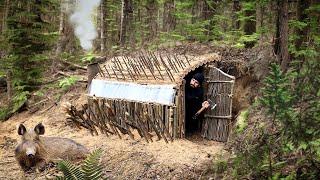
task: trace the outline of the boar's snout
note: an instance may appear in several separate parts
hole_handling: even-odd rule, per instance
[[[26,150],[26,155],[30,158],[34,157],[36,153],[36,150],[34,148],[30,148]]]
[[[32,158],[36,155],[37,151],[37,144],[33,142],[29,141],[25,141],[27,142],[24,142],[23,147],[24,150],[25,148],[26,155],[27,157]]]
[[[33,158],[34,156],[34,154],[28,154],[26,155],[30,158]]]

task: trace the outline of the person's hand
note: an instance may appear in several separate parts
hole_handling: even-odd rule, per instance
[[[205,101],[202,103],[202,107],[209,108],[210,107],[210,103],[207,101]]]

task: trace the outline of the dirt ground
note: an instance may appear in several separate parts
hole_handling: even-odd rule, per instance
[[[14,156],[14,149],[20,138],[17,133],[17,127],[21,122],[30,128],[34,127],[37,123],[42,122],[46,128],[46,136],[54,136],[70,138],[86,146],[91,150],[101,147],[105,151],[101,161],[105,167],[105,173],[109,179],[210,179],[211,174],[206,171],[213,167],[213,163],[218,157],[225,156],[225,145],[222,143],[204,140],[199,135],[195,135],[186,139],[180,139],[168,144],[162,140],[149,143],[142,139],[136,134],[135,140],[131,140],[128,136],[123,136],[121,140],[116,136],[104,136],[106,135],[93,136],[85,129],[79,130],[66,124],[66,115],[63,110],[63,105],[66,101],[72,104],[81,104],[86,102],[85,89],[83,85],[72,89],[64,95],[57,105],[52,107],[48,105],[33,113],[26,111],[16,115],[4,122],[0,122],[0,180],[5,179],[52,179],[57,172],[56,168],[52,168],[40,173],[35,172],[27,174],[23,173],[16,162]],[[218,52],[222,55],[223,61],[219,66],[226,72],[236,77],[236,81],[233,102],[233,113],[235,117],[241,109],[246,108],[254,99],[258,87],[257,82],[263,78],[267,71],[267,65],[265,65],[271,58],[269,51],[262,51],[258,49],[253,51],[245,52],[234,50],[234,52],[226,48],[222,49],[197,45],[199,46],[183,46],[181,51],[195,53],[205,54],[213,51]],[[50,89],[45,96],[53,97],[54,89]],[[266,71],[261,71],[262,67],[265,67]],[[211,179],[217,179],[212,176]]]
[[[65,115],[62,106],[63,102],[68,101],[80,103],[85,101],[85,96],[80,94],[69,94],[65,95],[60,104],[45,112],[39,111],[32,114],[26,111],[16,115],[4,122],[0,123],[0,179],[52,179],[58,173],[55,168],[48,169],[43,172],[34,172],[26,174],[21,171],[14,157],[14,149],[20,139],[17,133],[17,127],[21,122],[28,128],[33,128],[37,123],[42,122],[46,129],[46,136],[54,136],[70,138],[86,146],[91,150],[101,147],[105,151],[101,161],[105,167],[105,174],[110,179],[201,179],[202,174],[212,165],[214,160],[219,154],[223,153],[224,144],[217,142],[204,140],[199,135],[195,135],[186,139],[180,139],[168,144],[163,140],[148,143],[136,134],[135,140],[131,140],[128,135],[120,139],[116,136],[108,136],[103,135],[93,136],[85,129],[80,130],[66,125]]]

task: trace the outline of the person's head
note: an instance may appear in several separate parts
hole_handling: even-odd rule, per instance
[[[200,87],[203,81],[204,81],[204,77],[203,74],[199,73],[196,73],[193,77],[190,82],[190,86],[194,88],[196,88]]]

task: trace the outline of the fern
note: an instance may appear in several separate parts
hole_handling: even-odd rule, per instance
[[[103,167],[100,163],[101,156],[103,151],[101,149],[97,149],[90,154],[88,156],[80,166],[77,166],[67,161],[63,161],[59,162],[58,167],[61,172],[65,175],[63,176],[57,177],[58,180],[94,180],[103,179]]]
[[[67,90],[72,86],[77,83],[77,82],[79,79],[79,78],[75,76],[70,76],[72,77],[67,77],[59,81],[59,87],[63,89],[63,90]]]
[[[101,150],[103,149],[97,149],[88,156],[85,160],[81,167],[81,169],[84,175],[85,178],[86,176],[86,179],[90,179],[94,180],[97,179],[101,179],[103,174],[102,172],[103,168],[101,164],[99,162],[103,151]]]
[[[81,58],[81,61],[84,62],[88,62],[92,63],[94,61],[95,57],[95,55],[91,52],[87,53],[86,55],[83,55],[85,56]]]
[[[79,166],[74,165],[68,161],[62,161],[58,164],[58,168],[63,172],[64,176],[65,177],[59,177],[60,179],[75,180],[79,180],[84,179],[84,176]]]

